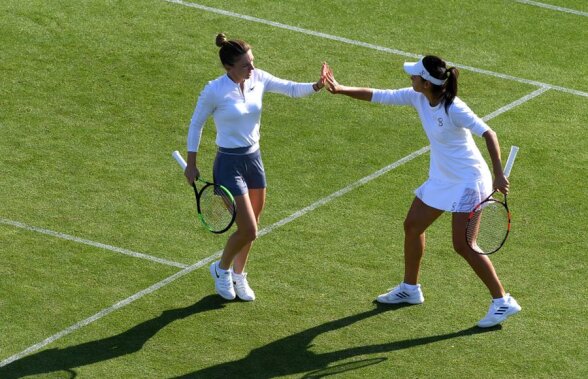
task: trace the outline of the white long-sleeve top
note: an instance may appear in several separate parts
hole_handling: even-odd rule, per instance
[[[432,108],[424,95],[415,91],[411,87],[397,90],[373,90],[372,102],[393,105],[411,105],[416,109],[430,143],[430,160],[429,177],[435,179],[453,183],[473,182],[489,177],[490,173],[488,166],[473,139],[472,133],[481,136],[491,128],[481,119],[460,99],[456,97],[446,113],[443,103]]]
[[[187,142],[187,152],[197,152],[199,147],[203,127],[207,119],[212,114],[216,128],[216,143],[219,147],[232,148],[251,146],[259,142],[260,136],[260,124],[263,93],[268,92],[278,93],[293,97],[303,97],[314,93],[313,83],[299,83],[278,78],[260,69],[254,69],[250,78],[245,81],[243,90],[225,74],[207,84],[200,94],[189,128]]]

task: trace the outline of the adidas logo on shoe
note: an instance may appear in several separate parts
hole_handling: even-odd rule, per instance
[[[405,283],[401,283],[401,284],[394,288],[390,292],[383,294],[379,295],[376,299],[377,302],[387,304],[396,304],[403,303],[416,304],[420,304],[424,302],[424,297],[419,284],[415,290],[410,290],[406,287]]]

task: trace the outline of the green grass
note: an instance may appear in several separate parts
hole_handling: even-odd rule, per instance
[[[553,89],[489,121],[499,135],[504,155],[511,144],[522,147],[512,174],[513,230],[505,249],[491,258],[503,282],[524,307],[522,313],[500,327],[485,331],[472,327],[487,309],[489,296],[474,274],[452,250],[447,214],[431,227],[421,279],[427,300],[421,307],[379,308],[371,300],[402,279],[402,223],[415,189],[427,177],[428,153],[261,237],[256,243],[247,269],[258,298],[254,303],[225,302],[215,295],[206,265],[0,369],[0,378],[37,377],[123,378],[218,377],[442,377],[579,378],[588,377],[585,279],[587,242],[582,227],[588,217],[586,186],[588,108],[586,97]],[[217,31],[252,43],[257,66],[281,77],[301,81],[317,80],[321,61],[328,60],[341,83],[392,89],[410,85],[401,67],[404,57],[157,0],[7,1],[0,3],[0,239],[3,243],[0,270],[0,362],[180,271],[180,269],[12,226],[10,220],[189,265],[209,257],[223,247],[226,237],[209,234],[196,223],[191,192],[170,154],[174,149],[184,151],[187,128],[200,88],[223,73],[213,41]],[[320,2],[204,1],[200,4],[417,54],[436,53],[455,63],[584,92],[588,91],[588,77],[581,47],[587,45],[587,18],[507,1]],[[324,93],[296,100],[272,94],[265,96],[261,139],[269,183],[267,207],[261,221],[261,230],[428,144],[413,109],[374,105]],[[462,69],[459,95],[480,115],[486,115],[538,89],[531,85]],[[201,148],[201,170],[210,173],[214,151],[214,126],[207,123]],[[584,1],[550,0],[550,4],[586,11]]]

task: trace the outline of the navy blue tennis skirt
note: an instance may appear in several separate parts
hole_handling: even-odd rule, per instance
[[[219,147],[215,160],[213,168],[213,176],[215,182],[224,186],[235,196],[247,194],[249,189],[259,189],[267,187],[265,172],[260,152],[259,145],[239,148],[225,148]]]

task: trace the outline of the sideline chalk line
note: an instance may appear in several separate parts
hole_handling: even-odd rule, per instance
[[[178,268],[186,268],[188,265],[160,258],[146,254],[133,251],[85,239],[58,232],[29,225],[19,222],[3,218],[0,217],[0,224],[13,226],[25,230],[32,231],[62,239],[79,243],[115,252],[137,258],[143,259]]]
[[[588,16],[587,12],[580,11],[568,8],[561,7],[534,1],[528,0],[515,0],[516,2],[529,5],[535,6],[558,11],[577,15],[582,16]]]

